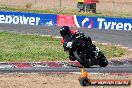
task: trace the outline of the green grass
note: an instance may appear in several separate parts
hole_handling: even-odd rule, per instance
[[[0,32],[0,61],[4,62],[9,61],[51,61],[64,60],[68,60],[68,53],[64,52],[63,49],[62,45],[60,43],[60,39],[55,39],[55,38],[37,35],[26,35],[13,33],[7,32]],[[116,46],[106,46],[99,44],[97,44],[104,52],[107,57],[107,58],[116,57],[121,57],[123,55],[128,53],[127,50],[115,47]]]
[[[79,15],[92,16],[107,17],[121,17],[125,18],[123,17],[130,18],[132,17],[132,14],[130,13],[115,12],[114,13],[114,14],[110,12],[106,12],[100,11],[100,12],[96,14],[88,13],[82,12],[84,13],[80,12],[82,13],[78,12],[78,10],[66,10],[60,9],[46,10],[34,10],[28,9],[14,8],[4,7],[0,7],[0,10],[7,11],[13,11],[28,12],[39,13],[43,13],[47,14],[45,13],[54,14],[60,14],[75,15]],[[101,12],[103,13],[100,13]]]

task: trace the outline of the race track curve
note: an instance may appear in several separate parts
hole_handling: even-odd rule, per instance
[[[90,36],[95,41],[106,42],[108,43],[117,44],[132,48],[132,31],[125,31],[107,30],[96,30],[86,29],[82,29],[76,28],[79,30],[85,32],[85,34]],[[40,65],[36,67],[37,66],[27,67],[21,68],[13,66],[15,64],[11,63],[0,63],[0,72],[3,73],[21,72],[25,73],[36,72],[80,72],[81,70],[80,68],[76,66],[72,66],[52,67],[48,67]],[[38,26],[20,25],[2,24],[0,24],[0,31],[7,31],[20,33],[31,34],[50,35],[59,36],[59,30],[57,30],[61,27],[50,27]],[[90,72],[94,72],[99,73],[97,72],[104,73],[132,73],[132,58],[127,58],[130,60],[126,60],[125,63],[125,64],[119,64],[117,63],[113,65],[110,60],[109,64],[111,64],[107,67],[103,68],[97,67],[87,68],[84,70],[88,70]],[[123,61],[114,61],[117,62],[124,63]],[[19,63],[20,65],[23,63]]]
[[[72,62],[48,62],[44,61],[46,62],[20,62],[22,63],[12,62],[7,63],[1,62],[0,65],[0,73],[14,73],[18,72],[25,73],[39,73],[44,72],[42,73],[53,72],[62,72],[66,73],[73,72],[81,72],[81,70],[82,66],[77,62],[76,61]],[[109,61],[109,65],[106,67],[93,66],[89,68],[85,68],[86,71],[94,73],[132,73],[132,60],[128,59],[130,60],[123,60],[119,61],[117,60]]]

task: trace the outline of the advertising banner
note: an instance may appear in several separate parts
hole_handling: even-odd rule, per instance
[[[0,23],[17,24],[24,24],[35,25],[52,26],[62,26],[67,25],[67,26],[83,28],[99,29],[103,29],[120,30],[132,30],[132,18],[120,18],[104,17],[88,16],[84,16],[68,15],[63,15],[59,14],[61,15],[53,14],[41,14],[35,13],[19,12],[12,12],[4,11],[0,11]]]
[[[37,25],[52,26],[56,26],[56,23],[57,15],[53,14],[41,14],[33,13],[19,12],[12,12],[4,11],[0,11],[0,23],[16,24],[22,24]]]
[[[61,26],[65,25],[73,27],[86,28],[91,28],[102,29],[106,29],[121,30],[132,30],[132,19],[130,18],[120,18],[104,17],[98,17],[90,16],[92,17],[88,16],[79,16],[73,15],[69,16],[65,15],[58,15],[57,18],[57,26]]]

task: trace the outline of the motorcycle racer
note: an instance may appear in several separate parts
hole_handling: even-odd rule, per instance
[[[64,51],[67,51],[68,48],[66,47],[69,47],[71,45],[71,41],[79,37],[83,37],[83,40],[87,41],[89,45],[91,45],[94,51],[94,52],[90,52],[93,54],[94,53],[94,56],[93,57],[97,56],[96,47],[92,42],[91,38],[88,36],[87,38],[84,33],[80,32],[79,31],[75,29],[71,29],[67,26],[64,26],[60,28],[60,33],[62,37],[61,39],[61,43],[63,44]],[[69,59],[73,61],[74,60],[72,56],[69,56]]]

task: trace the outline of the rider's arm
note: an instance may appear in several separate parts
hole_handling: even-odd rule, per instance
[[[62,46],[64,43],[64,38],[62,36],[61,41]]]

